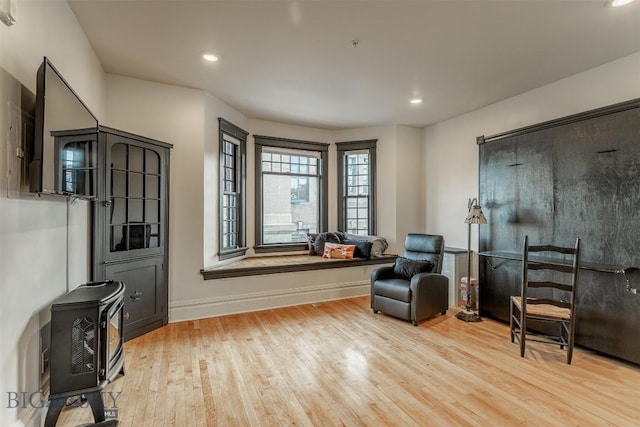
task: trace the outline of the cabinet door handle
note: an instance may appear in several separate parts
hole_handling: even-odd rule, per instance
[[[125,312],[123,316],[125,320],[128,320],[130,316],[129,312]]]
[[[112,204],[113,203],[109,200],[105,201],[103,203],[104,208],[105,207],[110,207]]]
[[[132,295],[130,297],[132,301],[139,301],[141,299],[142,293],[143,292],[137,291]]]

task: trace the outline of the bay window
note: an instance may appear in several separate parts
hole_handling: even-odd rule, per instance
[[[301,250],[306,248],[307,233],[316,233],[327,229],[327,162],[328,144],[262,136],[255,136],[256,194],[256,252],[267,252]]]
[[[246,140],[248,133],[220,117],[219,122],[219,138],[220,146],[219,155],[220,163],[219,216],[219,248],[218,257],[222,260],[244,255],[246,251]]]
[[[340,142],[336,143],[338,155],[338,229],[352,234],[367,235],[374,235],[376,231],[375,226],[375,188],[376,140]]]

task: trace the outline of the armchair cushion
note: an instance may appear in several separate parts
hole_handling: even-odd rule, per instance
[[[395,262],[394,267],[394,274],[403,279],[407,280],[411,280],[414,275],[421,273],[427,273],[432,271],[434,266],[433,262],[427,261],[422,261],[414,260],[402,257],[398,257]]]
[[[396,278],[392,279],[380,280],[376,282],[376,295],[389,298],[407,303],[411,303],[411,291],[410,282],[403,279]]]

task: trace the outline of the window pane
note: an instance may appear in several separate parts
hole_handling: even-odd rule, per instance
[[[309,202],[309,183],[308,178],[296,177],[292,177],[290,183],[291,181],[291,202],[295,204],[296,203],[304,203]]]
[[[263,221],[262,244],[277,243],[286,243],[300,241],[306,241],[306,232],[317,232],[319,225],[319,179],[315,177],[294,177],[287,175],[263,175],[262,191],[263,197]],[[305,203],[299,203],[304,197]]]
[[[348,232],[356,234],[368,234],[369,228],[369,219],[371,214],[369,203],[369,191],[371,179],[369,164],[370,157],[370,153],[368,152],[346,152],[342,158],[343,168],[345,174],[344,181],[344,187],[342,191],[345,195],[343,208],[344,220],[344,225]]]
[[[150,150],[145,150],[146,159],[146,163],[145,172],[153,174],[160,174],[160,158],[158,153],[154,151]]]
[[[245,174],[244,161],[244,152],[246,145],[246,140],[236,135],[232,135],[222,128],[232,124],[220,119],[220,129],[222,133],[220,142],[221,190],[220,199],[221,211],[219,221],[220,251],[234,249],[244,244],[240,237],[244,231],[244,226],[241,222],[244,212],[238,211],[243,207],[240,201],[245,200],[242,192]],[[260,165],[264,162],[270,164],[272,158],[271,154],[262,155]]]
[[[150,228],[150,234],[148,237],[148,247],[159,247],[160,238],[159,225],[157,224],[152,224]]]
[[[111,224],[122,224],[126,223],[126,199],[118,198],[112,198],[111,215]]]
[[[127,197],[127,173],[124,171],[112,170],[111,176],[112,180],[111,185],[111,195],[117,197]]]
[[[135,199],[129,199],[128,204],[128,222],[143,222],[143,200]]]
[[[159,198],[160,181],[158,176],[150,175],[145,175],[146,187],[146,198]]]
[[[144,149],[139,147],[129,146],[129,170],[137,172],[144,172]]]
[[[124,231],[125,226],[117,226],[111,227],[110,240],[110,247],[112,252],[118,251],[122,251],[127,249],[125,240],[123,239]]]
[[[151,223],[160,222],[159,215],[159,201],[155,200],[146,200],[145,203],[145,222]]]
[[[138,198],[143,198],[143,189],[144,175],[139,173],[129,173],[130,182],[129,197]]]
[[[117,143],[112,146],[111,151],[111,167],[117,169],[127,169],[127,145],[121,143]]]
[[[136,249],[142,249],[149,246],[146,242],[146,240],[150,233],[150,226],[142,224],[134,224],[129,226],[129,250]]]

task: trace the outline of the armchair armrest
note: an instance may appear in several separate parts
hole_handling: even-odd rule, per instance
[[[439,313],[445,313],[449,306],[448,293],[449,279],[444,275],[436,273],[420,273],[413,277],[410,285],[412,294],[415,302],[412,306],[412,319],[418,322],[425,318],[433,316]]]
[[[384,266],[373,270],[370,277],[370,300],[371,308],[374,308],[374,302],[375,298],[374,293],[374,284],[377,280],[381,280],[388,279],[396,277],[393,271],[393,266]]]
[[[393,271],[393,266],[384,266],[373,270],[371,273],[371,284],[377,280],[382,280],[386,279],[395,278],[396,276]]]

